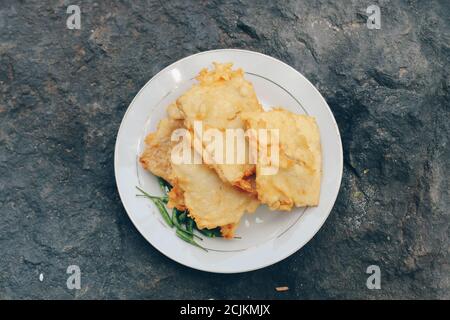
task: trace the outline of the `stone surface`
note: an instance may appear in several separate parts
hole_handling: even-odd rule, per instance
[[[450,1],[281,1],[270,4],[266,1],[127,1],[80,1],[82,30],[66,29],[67,6],[77,1],[25,2],[2,0],[0,7],[0,298],[102,298],[300,298],[450,298],[449,235],[449,168],[450,68]],[[113,153],[116,134],[122,117],[135,94],[159,70],[178,59],[197,52],[216,48],[243,48],[269,54],[291,65],[310,79],[327,100],[338,122],[343,140],[345,167],[340,194],[331,215],[319,233],[301,250],[282,262],[262,270],[238,275],[215,275],[188,269],[162,256],[135,229],[124,211],[116,190],[113,168]],[[82,272],[82,289],[70,291],[66,286],[66,267],[72,264],[80,265]],[[367,290],[365,269],[372,263],[381,267],[381,290]],[[381,30],[368,30],[366,7],[373,3],[381,7]],[[276,292],[276,286],[288,286],[290,291]]]

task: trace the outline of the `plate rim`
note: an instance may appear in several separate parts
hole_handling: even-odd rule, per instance
[[[230,274],[243,273],[262,269],[275,264],[284,260],[305,246],[319,231],[323,226],[328,218],[334,206],[342,184],[343,168],[343,151],[341,135],[335,118],[328,104],[325,99],[315,86],[300,72],[288,64],[278,59],[260,52],[249,50],[233,48],[223,48],[203,51],[193,54],[187,56],[177,60],[163,68],[149,79],[136,94],[128,106],[126,111],[123,115],[116,136],[114,151],[114,171],[116,186],[120,200],[124,209],[135,228],[148,243],[159,252],[169,259],[181,264],[192,269],[213,273]],[[337,191],[330,202],[331,206],[327,210],[326,216],[317,229],[302,245],[296,246],[294,250],[289,250],[278,259],[258,266],[250,267],[238,270],[211,270],[210,268],[193,266],[177,258],[172,257],[161,250],[148,239],[139,228],[129,211],[126,204],[123,200],[123,196],[119,187],[118,174],[118,166],[117,164],[119,155],[118,148],[119,137],[124,125],[125,120],[132,106],[137,99],[143,92],[149,84],[158,78],[158,76],[175,65],[193,57],[214,52],[239,52],[258,55],[271,60],[276,63],[280,63],[287,67],[306,81],[318,95],[326,107],[326,111],[331,119],[338,139],[339,159],[338,167],[340,168],[338,175],[338,182]]]

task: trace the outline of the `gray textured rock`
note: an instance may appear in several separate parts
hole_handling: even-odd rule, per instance
[[[10,0],[0,5],[0,298],[369,298],[450,298],[449,235],[449,168],[450,70],[450,1],[372,1],[381,7],[382,30],[369,30],[366,26],[366,4],[359,1],[282,1],[270,4],[266,1],[160,1],[133,2],[82,1],[82,30],[66,30],[66,1],[24,3]],[[182,57],[204,50],[229,47],[250,49],[274,56],[290,64],[312,81],[326,98],[337,119],[343,137],[345,165],[341,191],[334,209],[323,228],[309,244],[285,261],[260,271],[235,275],[216,275],[190,270],[162,256],[141,237],[125,214],[116,191],[113,169],[113,153],[116,133],[125,110],[137,91],[159,70]],[[71,264],[80,265],[82,272],[82,290],[69,291],[66,287],[66,267]],[[380,265],[382,275],[382,290],[366,289],[366,267],[372,264]],[[274,287],[288,285],[290,291],[277,293]]]

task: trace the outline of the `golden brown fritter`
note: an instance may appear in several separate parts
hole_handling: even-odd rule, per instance
[[[223,135],[224,147],[223,155],[226,156],[225,146],[230,137],[226,138],[225,129],[245,129],[239,113],[249,111],[261,111],[262,109],[251,83],[244,79],[244,73],[242,69],[232,70],[232,63],[222,64],[214,63],[214,70],[203,69],[196,78],[198,82],[177,99],[176,103],[169,106],[168,115],[175,119],[183,119],[186,127],[198,136],[199,132],[195,130],[195,121],[201,121],[203,130],[216,129]],[[231,163],[226,163],[226,158],[216,159],[214,151],[206,149],[208,143],[203,140],[203,159],[210,159],[209,164],[217,173],[222,180],[251,192],[251,184],[245,183],[244,179],[255,172],[255,165],[248,162],[248,143],[243,135],[232,139],[236,139],[236,145],[228,154],[232,154],[231,159],[235,160]],[[240,142],[245,146],[245,159],[242,163],[237,162],[237,146]]]
[[[268,175],[263,175],[262,170],[264,153],[261,149],[261,144],[258,145],[258,161],[256,171],[256,190],[260,201],[266,204],[273,210],[285,210],[290,211],[293,206],[315,206],[319,204],[321,173],[321,150],[319,129],[314,118],[304,115],[298,115],[282,109],[276,109],[266,112],[256,112],[241,114],[247,128],[256,129],[279,129],[279,167],[276,174]]]
[[[172,178],[176,185],[182,189],[184,194],[184,201],[185,205],[189,211],[189,215],[194,219],[198,227],[211,229],[230,224],[238,224],[242,216],[246,212],[253,212],[259,204],[258,200],[249,194],[222,181],[212,169],[203,164],[173,164],[172,171]]]
[[[259,204],[258,200],[250,194],[245,192],[222,181],[213,170],[204,164],[176,164],[171,161],[171,151],[175,144],[170,140],[173,130],[180,128],[182,122],[168,118],[161,120],[156,131],[148,135],[146,139],[146,148],[140,158],[140,162],[146,169],[170,182],[174,186],[169,195],[169,207],[176,207],[181,210],[189,209],[189,215],[193,218],[200,229],[205,228],[212,229],[218,227],[224,227],[223,235],[228,238],[233,237],[234,230],[240,219],[245,212],[253,212]]]
[[[146,137],[145,141],[146,147],[139,160],[144,169],[151,171],[155,175],[160,177],[172,184],[171,177],[171,173],[172,169],[171,164],[171,152],[176,143],[171,141],[171,135],[174,130],[183,127],[183,122],[184,121],[169,119],[162,119],[158,125],[157,130]]]

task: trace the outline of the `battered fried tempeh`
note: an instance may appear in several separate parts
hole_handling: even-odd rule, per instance
[[[253,212],[259,204],[258,200],[249,194],[221,181],[213,170],[204,164],[174,164],[171,160],[171,152],[176,143],[171,141],[171,135],[174,130],[182,127],[182,121],[170,119],[161,120],[156,131],[148,135],[146,139],[146,147],[140,158],[141,165],[146,169],[170,182],[173,188],[169,194],[169,207],[176,207],[181,210],[187,209],[199,228],[211,228],[222,227],[222,235],[227,238],[232,238],[236,227],[240,219],[245,212]]]
[[[256,170],[256,189],[260,202],[267,204],[273,210],[290,210],[294,205],[298,207],[305,206],[315,206],[319,204],[321,173],[321,150],[319,129],[314,118],[304,115],[298,115],[282,109],[276,109],[266,112],[254,112],[241,114],[247,128],[256,129],[279,129],[279,168],[277,173],[272,175],[261,175],[263,153],[259,144],[258,149],[258,162]]]
[[[171,135],[174,130],[183,127],[183,121],[170,119],[161,119],[156,131],[148,135],[145,140],[146,147],[139,159],[144,169],[151,171],[155,175],[160,177],[172,184],[171,175],[172,170],[171,163],[171,152],[176,143],[171,141]]]
[[[230,236],[232,236],[234,229],[227,225],[232,224],[237,225],[245,212],[254,212],[259,205],[259,201],[251,195],[222,181],[212,169],[203,164],[173,164],[172,172],[175,185],[180,187],[183,191],[184,195],[184,203],[189,211],[189,215],[194,219],[198,227],[211,229],[226,226],[231,232]]]
[[[240,117],[240,113],[248,111],[263,111],[251,83],[244,79],[244,73],[242,69],[232,70],[232,63],[222,64],[214,63],[215,68],[211,72],[204,68],[196,78],[199,82],[183,94],[168,110],[169,116],[175,119],[184,119],[185,127],[194,132],[194,121],[202,121],[202,126],[204,131],[211,128],[219,130],[223,135],[224,147],[227,143],[225,133],[225,129],[244,129],[243,123]],[[214,158],[214,152],[203,150],[203,156],[212,160],[209,164],[217,173],[222,180],[251,192],[252,184],[245,181],[246,177],[252,175],[255,171],[255,165],[248,163],[248,143],[246,139],[239,138],[245,146],[246,160],[242,163],[225,164],[225,159],[221,162]],[[234,147],[232,159],[237,160],[237,146]],[[208,146],[203,140],[203,147]],[[194,133],[198,136],[199,132]]]

